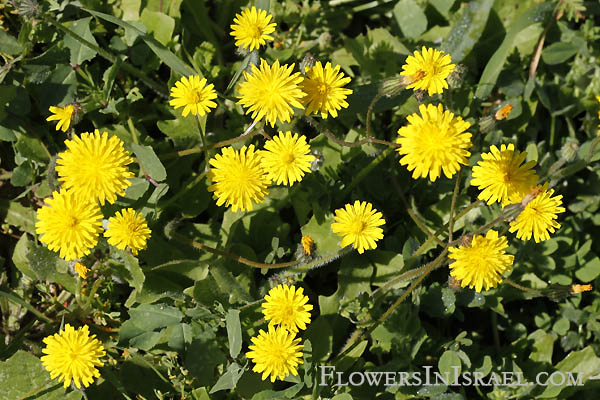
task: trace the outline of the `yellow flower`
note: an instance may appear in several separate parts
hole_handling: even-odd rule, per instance
[[[269,325],[279,325],[285,328],[291,332],[298,332],[299,329],[306,330],[306,324],[310,324],[310,312],[313,308],[312,304],[307,304],[309,298],[303,294],[303,287],[296,289],[294,285],[290,286],[286,284],[280,284],[269,291],[262,306],[265,318],[269,321]]]
[[[582,285],[578,284],[573,284],[570,288],[570,290],[571,294],[575,294],[582,293],[587,291],[591,291],[593,288],[591,284]]]
[[[92,383],[94,378],[100,377],[100,373],[96,367],[100,367],[105,364],[99,359],[106,354],[102,343],[93,335],[89,336],[89,327],[86,325],[76,330],[69,324],[65,324],[65,328],[58,333],[42,339],[46,346],[42,351],[45,355],[41,357],[42,364],[50,374],[51,379],[58,377],[59,382],[65,381],[63,387],[67,388],[72,380],[77,388],[81,388],[82,383],[86,388]]]
[[[532,168],[537,163],[533,160],[521,165],[527,156],[526,152],[515,151],[514,144],[507,145],[502,144],[500,150],[493,144],[490,148],[491,152],[482,154],[483,160],[473,167],[471,185],[476,186],[482,191],[477,198],[491,204],[497,201],[501,203],[503,207],[508,204],[520,202],[523,198],[538,181],[538,177]]]
[[[383,230],[377,227],[385,224],[385,220],[382,217],[382,213],[372,208],[372,204],[364,201],[360,203],[357,199],[353,205],[348,204],[343,208],[335,210],[334,222],[331,226],[333,232],[339,236],[343,236],[340,246],[343,248],[351,244],[361,254],[367,249],[373,249],[377,247],[376,241],[383,238]]]
[[[481,235],[476,235],[473,239],[470,247],[463,246],[455,247],[450,247],[448,257],[455,260],[449,267],[451,276],[461,281],[462,288],[468,286],[478,292],[481,292],[482,288],[486,290],[496,287],[501,282],[502,278],[501,274],[508,270],[515,257],[504,253],[508,245],[506,237],[498,237],[498,233],[493,230],[489,230],[485,237]]]
[[[217,201],[216,205],[227,207],[231,205],[234,212],[239,209],[243,211],[252,210],[254,203],[260,203],[264,201],[264,197],[268,192],[267,188],[270,182],[261,164],[261,155],[254,150],[254,145],[242,147],[238,153],[232,146],[223,149],[222,154],[218,154],[210,160],[211,169],[210,174],[213,183],[207,190],[214,192],[213,196]]]
[[[168,103],[175,108],[185,107],[182,113],[184,118],[191,112],[194,116],[198,115],[203,116],[211,111],[210,108],[214,108],[218,105],[212,100],[218,97],[213,84],[206,85],[207,81],[205,78],[200,79],[199,75],[194,75],[187,77],[183,77],[175,83],[175,87],[171,88],[170,94],[173,99]]]
[[[260,69],[253,64],[251,74],[244,71],[245,82],[241,83],[238,89],[240,99],[237,103],[248,108],[246,114],[252,113],[251,117],[257,122],[263,118],[273,127],[278,118],[281,122],[289,122],[294,112],[293,107],[301,109],[305,108],[300,101],[305,94],[298,85],[304,80],[299,72],[293,73],[294,64],[280,66],[278,59],[270,67],[265,60],[261,59]]]
[[[514,108],[512,104],[506,104],[506,105],[497,110],[495,114],[494,115],[494,119],[497,120],[502,120],[508,117],[508,116]]]
[[[314,250],[315,246],[314,240],[313,240],[311,236],[307,235],[301,237],[301,242],[304,252],[307,256],[311,256]]]
[[[81,279],[86,279],[87,271],[88,273],[89,269],[79,262],[76,262],[74,266],[74,269],[75,271]]]
[[[600,136],[600,124],[598,125],[597,136]],[[600,96],[596,96],[596,100],[600,103]],[[598,119],[600,119],[600,109],[599,107],[598,114]]]
[[[320,113],[322,118],[326,119],[330,113],[333,118],[338,116],[338,110],[349,107],[346,101],[346,96],[350,94],[354,91],[342,87],[351,81],[350,77],[344,77],[338,64],[334,69],[328,61],[324,69],[323,66],[319,60],[312,68],[306,67],[307,78],[302,81],[301,86],[302,90],[306,93],[306,97],[302,101],[306,108],[305,114]]]
[[[54,114],[50,116],[45,121],[58,121],[56,126],[56,130],[61,130],[64,132],[68,131],[70,125],[72,116],[75,110],[73,105],[68,105],[64,107],[60,107],[50,106],[49,111]]]
[[[460,164],[467,165],[470,154],[468,150],[472,145],[470,133],[464,131],[470,127],[470,123],[466,122],[460,117],[454,117],[453,113],[443,109],[442,105],[435,106],[430,104],[426,105],[420,105],[419,109],[421,116],[415,113],[407,117],[409,125],[401,127],[398,131],[399,137],[395,141],[401,146],[395,150],[404,156],[400,159],[400,165],[407,165],[408,171],[413,171],[412,175],[413,179],[429,177],[432,182],[439,178],[442,170],[447,178],[451,178],[460,168]]]
[[[241,14],[237,14],[233,20],[235,24],[230,25],[231,30],[230,35],[234,37],[236,46],[240,46],[251,51],[258,48],[262,45],[266,44],[266,40],[274,40],[273,36],[268,34],[275,32],[276,23],[271,23],[272,15],[268,14],[265,10],[257,10],[254,6],[250,9],[244,9]]]
[[[305,135],[298,137],[298,133],[285,132],[281,132],[271,140],[267,141],[264,146],[266,150],[260,151],[262,158],[262,165],[269,178],[278,184],[282,184],[292,186],[295,181],[300,182],[306,172],[311,173],[310,166],[316,157],[310,154],[310,148],[306,141]]]
[[[116,136],[109,137],[107,132],[100,133],[97,129],[93,133],[83,132],[80,137],[74,136],[73,140],[64,141],[68,149],[58,155],[56,170],[65,188],[71,190],[82,199],[99,201],[102,206],[106,201],[111,204],[115,202],[118,195],[124,195],[125,189],[132,184],[128,179],[134,176],[126,166],[134,161],[123,147],[123,142]]]
[[[407,56],[406,63],[402,67],[403,71],[400,74],[407,77],[404,81],[408,83],[407,88],[417,90],[427,90],[430,96],[439,93],[448,88],[447,78],[454,69],[455,65],[451,63],[451,56],[448,54],[444,55],[444,52],[423,46],[421,53],[415,50],[413,56]]]
[[[301,338],[296,338],[294,333],[288,332],[285,328],[269,326],[268,333],[261,329],[258,336],[251,338],[253,345],[249,346],[250,351],[245,355],[252,360],[255,364],[253,371],[258,373],[262,373],[262,381],[270,375],[270,381],[274,382],[276,378],[282,380],[289,375],[298,375],[296,367],[303,363],[301,350],[305,347],[299,344]]]
[[[536,188],[540,193],[526,205],[524,209],[514,221],[510,222],[510,233],[517,231],[517,239],[528,240],[533,236],[536,243],[543,241],[550,239],[549,232],[554,233],[555,229],[560,229],[560,224],[556,221],[558,213],[565,212],[565,208],[561,207],[562,203],[562,195],[552,197],[554,190],[552,189],[548,190],[548,182],[543,185]]]
[[[60,257],[66,260],[73,260],[89,254],[91,249],[96,245],[102,224],[102,217],[98,203],[77,198],[72,191],[61,188],[59,192],[53,192],[52,198],[46,199],[46,205],[42,206],[37,212],[36,233],[42,235],[40,241],[48,245],[49,249],[59,253]]]
[[[117,211],[114,217],[110,217],[104,236],[108,238],[108,243],[122,250],[129,246],[133,255],[137,255],[139,250],[145,249],[147,240],[150,236],[151,232],[143,215],[130,207],[121,211]]]

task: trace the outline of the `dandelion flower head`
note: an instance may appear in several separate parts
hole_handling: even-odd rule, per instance
[[[310,312],[313,308],[312,304],[307,304],[309,298],[303,294],[303,287],[296,289],[294,285],[290,286],[286,284],[280,284],[269,291],[262,306],[265,319],[270,320],[269,325],[279,325],[285,328],[291,332],[298,332],[299,329],[306,330],[306,325],[310,323]]]
[[[244,146],[237,152],[232,146],[223,149],[221,154],[218,154],[210,160],[211,169],[209,175],[214,183],[207,189],[212,192],[218,206],[231,206],[233,211],[242,210],[252,210],[253,204],[263,202],[265,196],[268,192],[267,187],[271,183],[262,166],[262,158],[259,153],[255,152],[254,145]]]
[[[270,381],[274,382],[276,378],[282,380],[289,375],[297,375],[297,366],[303,363],[301,350],[305,347],[299,343],[301,339],[295,337],[295,333],[290,332],[282,327],[277,327],[269,326],[268,333],[261,329],[258,336],[251,338],[253,345],[249,346],[250,351],[245,355],[252,360],[255,364],[253,371],[258,373],[262,373],[262,381],[270,376]]]
[[[508,204],[520,202],[530,191],[537,183],[538,177],[533,169],[536,163],[534,160],[522,164],[528,153],[516,151],[513,143],[507,146],[503,144],[499,150],[494,144],[490,148],[491,152],[482,154],[482,159],[472,170],[472,175],[471,186],[477,186],[481,191],[477,198],[491,204],[495,202],[500,202],[503,207]]]
[[[100,360],[106,353],[102,344],[94,335],[89,336],[89,329],[87,325],[75,330],[70,324],[65,324],[64,329],[60,333],[49,336],[42,340],[47,345],[42,351],[45,355],[41,357],[42,363],[46,370],[50,372],[51,379],[58,377],[59,382],[63,382],[65,389],[73,382],[77,388],[81,388],[82,383],[86,388],[93,382],[94,378],[100,377],[100,373],[96,367],[100,367],[105,364]]]
[[[442,171],[446,177],[450,178],[460,169],[460,165],[468,165],[469,150],[472,145],[471,140],[471,133],[465,132],[471,125],[460,117],[455,117],[453,113],[443,109],[442,105],[435,106],[430,104],[426,105],[420,105],[419,109],[420,115],[415,113],[407,117],[409,124],[400,128],[397,133],[401,136],[395,140],[401,146],[395,150],[403,156],[400,160],[400,165],[407,165],[408,171],[413,171],[412,175],[413,179],[429,177],[432,182],[439,178]]]
[[[151,232],[143,215],[131,208],[127,208],[116,212],[115,216],[109,218],[108,227],[104,234],[108,239],[108,243],[122,250],[129,246],[133,255],[137,255],[139,251],[146,248],[146,242],[150,236]]]
[[[74,266],[74,269],[75,271],[81,279],[86,279],[87,273],[89,270],[86,266],[79,262],[76,262]]]
[[[73,192],[82,199],[99,201],[102,206],[106,201],[111,204],[115,202],[118,195],[125,195],[125,189],[131,185],[129,178],[133,177],[133,173],[127,167],[133,160],[123,146],[123,142],[116,136],[109,137],[108,133],[96,131],[92,133],[82,133],[79,137],[75,136],[72,140],[64,141],[68,149],[58,155],[56,170],[60,180],[65,188]]]
[[[233,20],[235,24],[230,25],[231,30],[230,35],[234,37],[236,46],[240,46],[251,51],[258,49],[261,45],[265,45],[267,40],[272,41],[274,38],[270,34],[275,31],[276,23],[271,23],[272,15],[267,13],[265,10],[259,9],[253,6],[251,9],[244,9],[241,14],[237,14]]]
[[[69,129],[71,122],[72,117],[75,110],[74,106],[69,104],[68,106],[62,107],[50,106],[49,110],[52,114],[45,121],[58,121],[56,126],[56,130],[61,130],[65,132]]]
[[[246,114],[251,113],[251,117],[256,121],[260,121],[263,117],[273,128],[277,120],[284,122],[289,122],[294,112],[293,107],[303,109],[304,107],[300,101],[305,95],[299,85],[304,79],[299,72],[293,73],[294,64],[289,66],[285,64],[280,66],[278,59],[270,67],[265,60],[261,58],[259,69],[254,63],[251,67],[251,73],[244,72],[245,82],[241,83],[238,89],[240,99],[237,103],[247,108]]]
[[[80,199],[71,191],[61,188],[60,192],[53,192],[52,198],[46,199],[46,204],[37,211],[36,233],[41,235],[40,241],[48,245],[49,249],[59,253],[60,257],[66,260],[71,260],[79,258],[90,253],[91,249],[97,244],[98,236],[102,229],[102,216],[98,204],[92,201]]]
[[[171,87],[170,94],[173,99],[168,103],[175,108],[184,107],[182,114],[184,118],[191,112],[194,116],[198,115],[203,116],[211,111],[210,108],[214,108],[218,105],[213,101],[217,96],[213,83],[206,86],[207,80],[197,75],[193,75],[188,77],[183,77],[175,83],[175,87]]]
[[[553,188],[548,190],[548,182],[543,185],[536,188],[541,191],[534,199],[529,202],[515,220],[510,223],[510,233],[516,232],[517,239],[528,240],[533,236],[536,243],[550,239],[549,232],[554,233],[555,229],[559,229],[561,225],[556,221],[557,214],[565,212],[565,208],[562,205],[562,195],[552,196],[554,192]]]
[[[261,151],[262,161],[263,167],[269,178],[277,184],[292,185],[296,182],[300,182],[305,174],[311,172],[310,167],[315,158],[310,152],[310,147],[306,141],[306,137],[288,131],[286,132],[279,132],[279,134],[266,142],[264,146],[265,150]]]
[[[485,237],[481,235],[475,235],[472,240],[471,246],[450,247],[448,257],[456,261],[449,265],[450,275],[460,281],[462,287],[467,287],[474,288],[478,293],[483,289],[488,290],[496,287],[501,282],[502,278],[501,274],[508,270],[514,261],[514,256],[504,253],[508,245],[506,237],[498,237],[498,233],[493,230],[489,230]]]
[[[331,226],[333,232],[343,237],[340,246],[343,248],[351,244],[361,254],[366,250],[373,249],[377,247],[376,241],[383,238],[383,231],[379,226],[384,225],[385,221],[382,217],[382,213],[372,208],[372,204],[368,202],[356,200],[353,205],[347,204],[342,208],[335,210],[334,222]]]
[[[302,101],[306,108],[305,115],[320,113],[322,118],[326,119],[329,114],[334,118],[338,116],[338,110],[349,107],[346,101],[347,95],[352,94],[353,90],[342,87],[351,81],[351,77],[344,77],[339,65],[332,69],[331,63],[327,62],[324,69],[320,61],[317,61],[312,68],[306,67],[307,78],[304,79],[301,84],[302,89],[307,95]]]
[[[439,93],[448,88],[447,77],[451,74],[454,69],[455,65],[451,63],[451,56],[441,51],[423,46],[421,52],[415,50],[413,55],[407,57],[406,62],[402,67],[403,71],[400,74],[407,77],[404,82],[408,82],[407,88],[410,89],[427,91],[430,96]]]
[[[314,241],[311,236],[307,235],[301,237],[301,244],[304,252],[307,256],[311,256],[315,248],[315,244]]]

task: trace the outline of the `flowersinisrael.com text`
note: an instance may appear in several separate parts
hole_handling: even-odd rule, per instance
[[[347,373],[336,371],[334,366],[319,366],[320,370],[319,386],[361,386],[365,385],[372,386],[433,386],[437,385],[456,386],[528,386],[532,385],[549,386],[560,386],[564,385],[571,386],[583,386],[583,377],[582,373],[556,371],[551,373],[547,372],[540,372],[535,377],[535,381],[527,381],[521,372],[505,372],[485,374],[481,372],[461,372],[459,367],[453,366],[451,372],[440,373],[433,371],[434,366],[423,366],[423,371],[402,372],[398,371],[372,371],[368,372],[358,371]]]

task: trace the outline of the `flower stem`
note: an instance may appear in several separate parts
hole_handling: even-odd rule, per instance
[[[340,197],[343,199],[349,194],[351,190],[355,187],[380,163],[388,156],[394,151],[392,147],[386,149],[374,159],[354,177],[349,185],[345,188]]]
[[[453,233],[454,215],[456,202],[461,180],[462,174],[462,167],[457,174],[455,186],[452,199],[449,217],[448,228],[448,243],[452,242],[453,237]]]
[[[205,172],[209,170],[209,150],[208,143],[207,143],[204,130],[200,122],[198,115],[195,115],[195,118],[201,139],[202,143],[202,147],[204,151],[205,161],[205,168],[204,170]]]
[[[516,288],[524,292],[527,292],[535,295],[536,296],[543,296],[543,293],[539,290],[534,289],[523,286],[507,278],[503,278],[503,281]]]
[[[369,106],[366,115],[366,138],[371,138],[371,119],[373,110],[375,105],[383,96],[383,94],[381,90],[380,90],[375,97],[374,97]]]

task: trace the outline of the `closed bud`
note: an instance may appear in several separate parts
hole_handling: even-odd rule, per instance
[[[579,143],[574,139],[568,139],[561,149],[561,155],[565,160],[565,161],[569,162],[573,161],[576,157],[579,150]]]
[[[299,66],[301,73],[304,74],[307,68],[310,69],[313,67],[317,60],[316,59],[312,54],[308,53],[307,53],[301,62]]]

